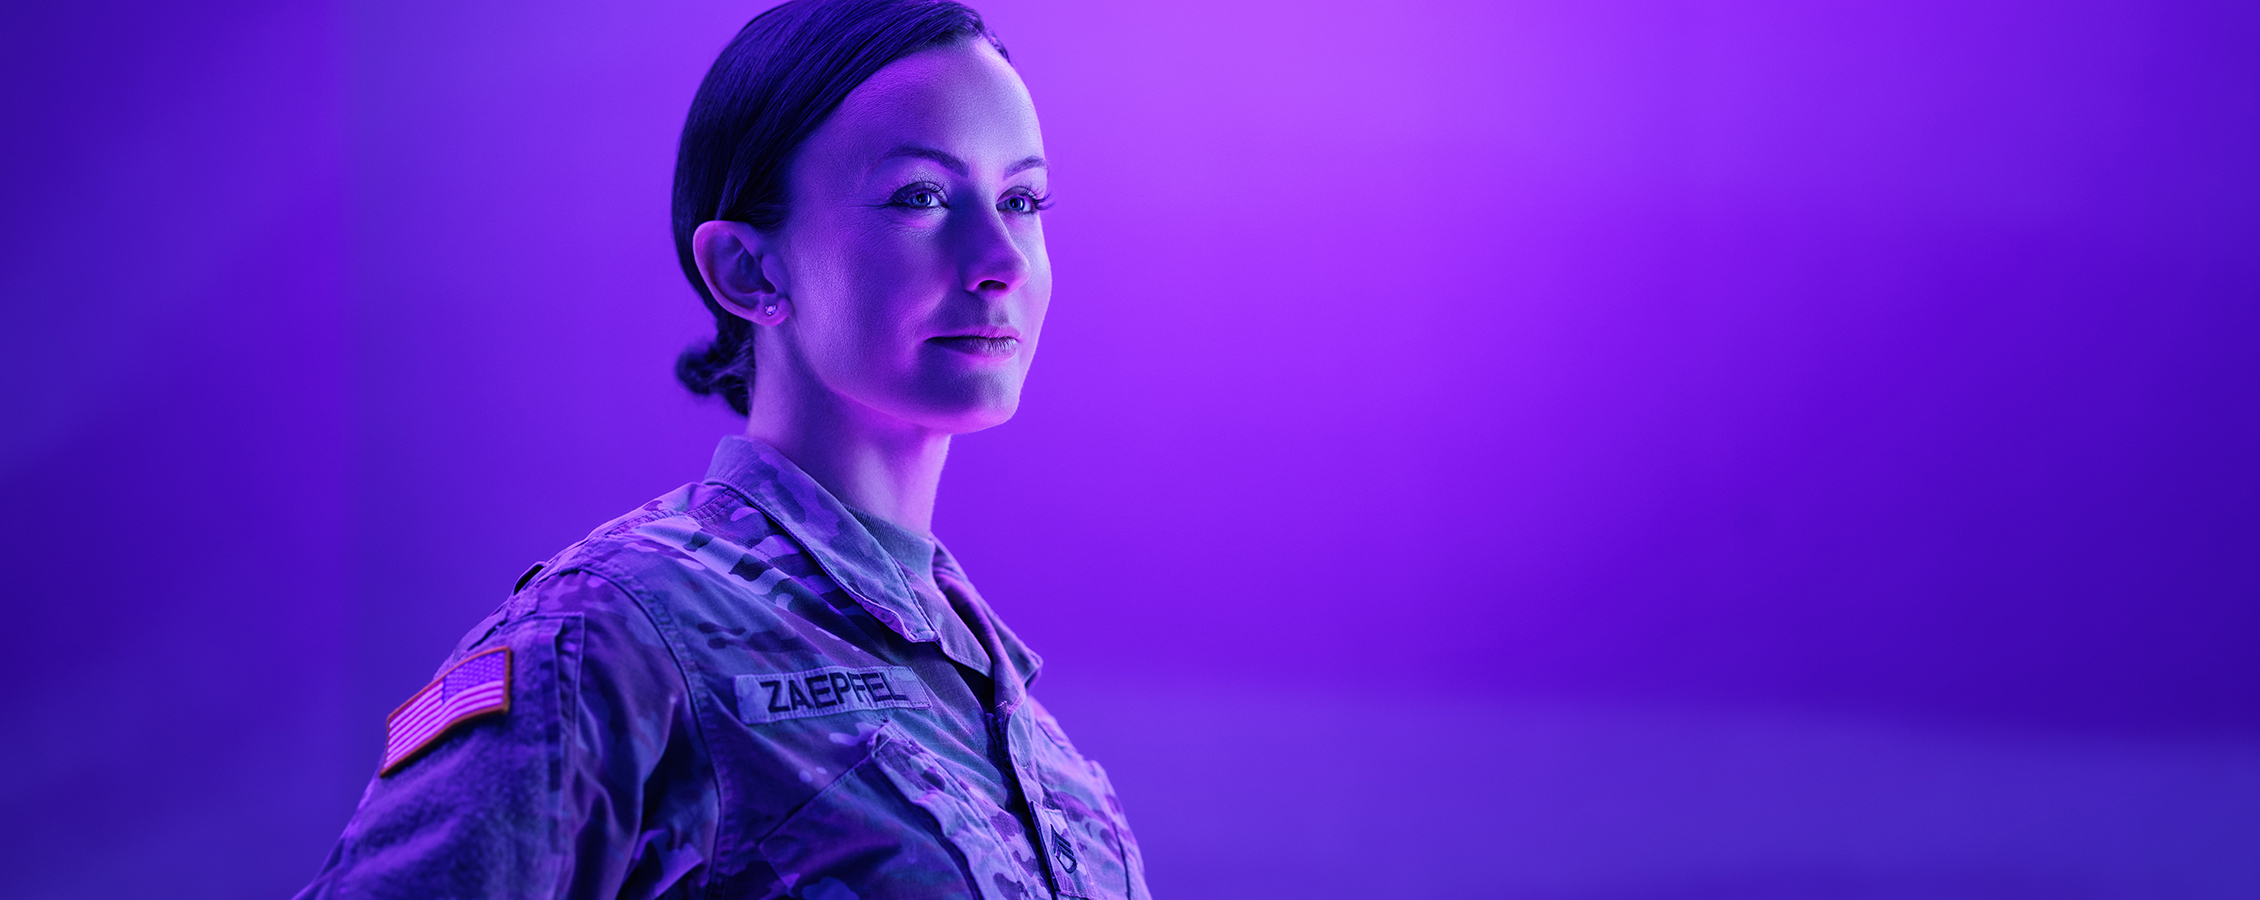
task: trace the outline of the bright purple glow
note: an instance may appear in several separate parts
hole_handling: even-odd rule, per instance
[[[1662,3],[1228,4],[982,3],[1036,97],[1057,207],[1043,215],[1057,287],[1017,419],[955,444],[936,529],[1047,666],[1039,692],[1121,787],[1163,896],[2255,896],[2260,885],[2260,468],[2260,17],[2248,5],[2169,2]],[[354,3],[55,7],[0,36],[0,121],[9,122],[0,240],[8,419],[0,454],[16,650],[4,656],[4,896],[280,896],[311,874],[381,752],[384,718],[525,568],[604,519],[696,475],[733,418],[672,382],[673,355],[708,326],[676,266],[664,216],[675,137],[698,76],[751,7],[724,4]]]

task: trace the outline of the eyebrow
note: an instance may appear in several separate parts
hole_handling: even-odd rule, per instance
[[[892,149],[878,157],[880,162],[896,158],[921,158],[933,161],[961,176],[969,176],[969,166],[962,160],[949,153],[929,147],[914,145],[903,145]],[[1030,169],[1047,167],[1046,159],[1038,155],[1031,155],[1008,165],[1003,172],[1008,177]]]

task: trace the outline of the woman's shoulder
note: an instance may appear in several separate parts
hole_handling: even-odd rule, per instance
[[[709,601],[729,602],[779,564],[799,575],[800,546],[782,527],[735,490],[715,483],[693,483],[677,488],[591,531],[587,536],[527,570],[492,618],[495,624],[528,616],[589,614],[626,615],[662,622]],[[466,635],[466,649],[479,634]]]
[[[603,578],[632,594],[655,578],[664,582],[680,576],[686,562],[691,572],[712,568],[713,560],[701,559],[732,548],[752,549],[784,533],[733,489],[703,482],[680,487],[596,528],[585,537],[528,570],[514,589],[514,595],[537,589],[550,579],[576,572]]]
[[[728,489],[709,484],[688,484],[667,493],[601,525],[521,574],[502,603],[464,634],[449,661],[480,650],[500,632],[538,620],[568,617],[596,620],[589,624],[608,630],[647,631],[650,614],[647,602],[700,577],[698,559],[699,544],[717,541],[716,530],[727,532],[730,544],[744,539],[751,547],[771,535],[766,517],[738,512],[751,507]],[[716,521],[731,527],[714,529]]]

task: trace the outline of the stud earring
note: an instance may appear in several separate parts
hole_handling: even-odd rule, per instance
[[[761,314],[765,316],[775,316],[779,308],[779,304],[777,300],[772,299],[764,303],[761,307]]]

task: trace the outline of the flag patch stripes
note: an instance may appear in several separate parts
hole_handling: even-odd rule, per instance
[[[509,708],[511,659],[508,647],[500,647],[460,660],[387,716],[386,748],[379,776],[387,776],[458,724],[481,716],[506,712]]]

